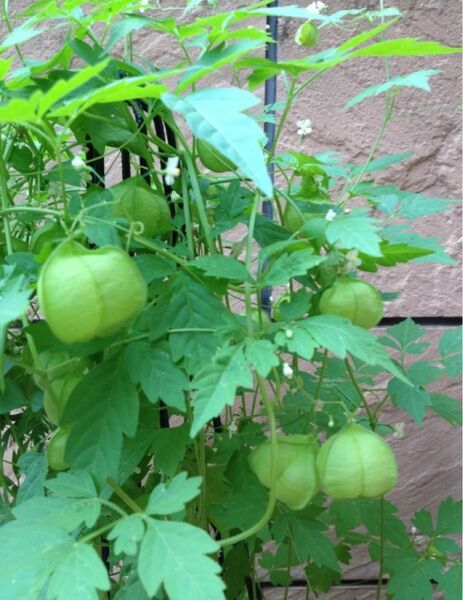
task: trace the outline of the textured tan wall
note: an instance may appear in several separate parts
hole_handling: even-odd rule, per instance
[[[379,150],[380,155],[412,149],[414,156],[406,162],[394,167],[387,180],[411,191],[422,192],[429,196],[459,198],[461,194],[461,63],[457,56],[414,58],[390,61],[392,76],[427,68],[440,69],[444,72],[431,80],[433,94],[413,89],[400,92],[394,120],[389,127]],[[335,149],[351,160],[359,161],[366,158],[382,117],[384,97],[370,99],[347,112],[341,112],[344,102],[366,86],[383,81],[384,68],[380,60],[364,59],[337,68],[318,80],[299,101],[292,114],[280,148],[297,148],[312,153]],[[399,505],[403,516],[407,518],[419,507],[434,509],[441,500],[450,494],[458,497],[460,493],[460,432],[435,417],[427,418],[422,429],[411,424],[398,410],[391,417],[391,422],[406,421],[405,437],[393,441],[399,457],[401,477],[398,488],[391,494],[391,500]],[[409,266],[405,264],[371,278],[383,291],[402,291],[400,298],[388,305],[387,315],[433,316],[461,315],[460,268],[438,265]],[[399,0],[395,3],[406,15],[393,30],[393,36],[419,36],[452,45],[461,44],[461,5],[459,0]],[[449,253],[460,260],[461,212],[457,206],[451,213],[420,221],[419,230],[427,234],[441,237]],[[158,33],[139,32],[136,36],[136,48],[141,49],[144,57],[160,66],[171,64],[179,55],[175,45]],[[297,21],[281,19],[279,54],[282,59],[303,55],[293,41]],[[51,55],[57,44],[60,32],[31,41],[28,56],[44,58]],[[375,574],[376,568],[369,565],[367,555],[359,555],[348,573],[353,577],[367,577]],[[374,591],[361,589],[335,592],[325,598],[374,598]],[[319,48],[329,48],[345,37],[345,31],[331,30],[322,33]],[[296,134],[296,120],[310,118],[315,129],[302,143]],[[366,5],[360,1],[325,0],[331,10]],[[441,387],[441,392],[457,396],[461,393],[454,382]],[[27,0],[15,0],[9,4],[15,10],[28,5]],[[235,7],[251,4],[246,2],[220,2],[221,7]],[[208,80],[209,85],[227,84],[225,77]],[[279,590],[267,593],[266,598],[281,598]],[[294,600],[305,597],[305,591],[291,593]],[[379,2],[367,0],[368,8],[378,8]],[[431,339],[441,334],[441,330],[429,330]],[[184,6],[183,2],[177,0],[168,6]],[[281,0],[283,5],[294,4],[293,0]]]

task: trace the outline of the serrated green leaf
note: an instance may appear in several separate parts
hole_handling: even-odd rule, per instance
[[[213,330],[229,323],[231,318],[229,313],[219,298],[206,288],[181,271],[172,282],[162,299],[151,313],[151,336],[156,339],[170,330],[169,343],[173,359],[176,363],[183,358],[187,372],[194,374],[203,366],[209,363],[219,346],[219,339]]]
[[[60,424],[72,426],[67,443],[65,460],[75,468],[88,470],[101,484],[105,484],[108,475],[116,476],[120,460],[123,433],[134,437],[138,422],[139,401],[135,385],[129,379],[124,369],[121,368],[120,359],[116,358],[100,364],[81,380],[73,391],[65,407]]]
[[[157,279],[162,279],[174,274],[176,270],[176,266],[175,262],[160,255],[150,255],[149,254],[136,256],[134,259],[143,277],[148,284]]]
[[[130,555],[135,555],[137,552],[139,543],[143,538],[145,531],[143,520],[139,514],[133,514],[119,520],[107,536],[109,540],[115,540],[114,550],[117,555],[124,553]]]
[[[167,484],[162,483],[158,484],[150,495],[146,509],[146,513],[152,515],[167,515],[182,511],[187,503],[199,494],[202,478],[198,477],[187,478],[188,476],[186,472],[182,472],[177,475]]]
[[[195,82],[204,77],[208,74],[236,61],[242,55],[254,51],[265,43],[265,36],[258,39],[251,39],[243,40],[233,43],[227,45],[221,44],[205,51],[200,57],[185,73],[177,87],[177,91],[181,92],[185,90]]]
[[[404,243],[398,244],[392,244],[383,241],[379,246],[383,256],[379,257],[374,257],[360,253],[359,256],[362,261],[360,269],[369,272],[375,272],[378,270],[376,264],[385,267],[392,267],[400,263],[406,263],[414,260],[423,257],[433,254],[432,250],[410,246]]]
[[[243,282],[253,280],[243,263],[231,257],[220,255],[216,255],[212,256],[203,256],[196,259],[189,264],[204,271],[206,275],[214,277]]]
[[[73,498],[97,498],[97,493],[96,488],[92,478],[88,472],[77,470],[72,470],[74,471],[59,473],[56,478],[46,481],[46,488],[50,490],[54,496]]]
[[[325,257],[315,255],[311,249],[295,251],[291,254],[285,253],[273,260],[267,270],[264,271],[260,277],[258,283],[260,287],[273,286],[279,285],[288,281],[294,277],[305,275],[308,271],[324,261]]]
[[[25,42],[43,33],[46,29],[40,29],[31,27],[29,23],[27,22],[18,26],[5,37],[0,45],[0,53],[4,52],[7,49],[12,47],[16,45],[20,45]]]
[[[315,351],[318,346],[318,342],[316,340],[306,329],[306,328],[298,323],[291,325],[289,337],[287,331],[279,331],[275,337],[275,342],[281,347],[286,347],[288,351],[301,357],[306,360],[311,360]]]
[[[257,373],[263,377],[267,376],[273,367],[279,366],[279,358],[274,353],[275,347],[269,340],[247,340],[246,342],[245,353],[247,361],[253,366]]]
[[[326,235],[329,242],[343,249],[356,249],[368,255],[378,257],[382,256],[380,244],[381,239],[377,233],[378,229],[377,220],[370,217],[363,210],[359,209],[347,214],[338,215],[326,226]]]
[[[184,424],[178,427],[171,427],[168,429],[159,429],[155,431],[153,446],[156,459],[156,468],[165,476],[171,477],[176,473],[178,465],[184,457],[187,447],[191,441],[189,434],[189,428],[188,424]]]
[[[19,488],[16,499],[16,506],[33,497],[44,495],[44,486],[48,469],[48,461],[45,453],[28,452],[20,456],[19,461],[19,465],[21,472],[25,477],[25,479]]]
[[[218,574],[220,570],[219,564],[205,555],[219,551],[219,545],[204,531],[186,523],[170,521],[160,521],[149,519],[147,523],[147,530],[141,545],[138,563],[139,576],[147,592],[151,596],[163,585],[170,600],[197,600],[202,597],[211,600],[224,600],[224,585]]]
[[[420,258],[415,258],[414,264],[429,263],[456,265],[456,261],[446,253],[445,249],[439,244],[439,239],[434,237],[424,236],[414,232],[406,231],[402,225],[388,227],[383,229],[382,235],[392,243],[405,243],[412,246],[429,250],[433,253]]]
[[[47,553],[64,544],[68,544],[71,539],[66,533],[49,522],[43,522],[37,521],[32,527],[30,522],[18,520],[8,523],[0,528],[0,555],[2,559],[0,563],[0,599],[5,600],[18,599],[39,600],[39,595],[46,583],[53,565],[47,560]]]
[[[430,537],[432,536],[434,530],[432,516],[430,512],[426,510],[422,509],[415,513],[414,517],[412,518],[412,522],[419,532]]]
[[[413,156],[413,152],[409,151],[397,153],[383,156],[370,161],[365,171],[363,163],[361,165],[355,166],[351,169],[351,175],[354,176],[373,172],[378,171],[385,170],[393,164],[403,161]],[[354,189],[357,190],[357,185]]]
[[[413,87],[421,89],[425,91],[431,91],[429,83],[429,78],[442,72],[439,70],[421,70],[402,76],[397,76],[392,78],[386,82],[367,87],[358,94],[349,100],[345,105],[343,110],[350,108],[368,98],[372,96],[377,96],[394,88],[407,87]]]
[[[408,378],[415,384],[418,385],[425,386],[443,377],[443,370],[426,361],[417,361],[410,366],[406,370]]]
[[[34,497],[13,508],[13,515],[24,524],[28,524],[31,528],[35,527],[39,524],[45,523],[52,527],[67,532],[71,532],[81,525],[85,523],[87,527],[92,527],[98,519],[101,509],[99,500],[96,498],[79,498],[75,499],[55,497]]]
[[[416,386],[407,385],[396,379],[392,379],[388,385],[388,391],[395,405],[405,411],[413,418],[417,425],[421,425],[426,411],[426,407],[431,406],[431,397],[430,393]]]
[[[106,46],[106,50],[111,50],[120,40],[124,38],[133,31],[137,31],[152,24],[152,19],[142,15],[136,15],[132,14],[130,15],[122,15],[120,19],[112,25]]]
[[[458,327],[447,330],[442,336],[439,341],[439,351],[441,355],[441,361],[449,377],[457,377],[461,376],[462,366],[462,327]]]
[[[193,400],[194,417],[190,435],[194,437],[207,422],[214,417],[218,416],[226,405],[233,406],[236,389],[239,385],[246,387],[252,387],[252,376],[246,363],[243,346],[234,346],[218,353],[211,364],[204,366],[194,377],[190,387],[194,390]]]
[[[461,501],[455,501],[453,498],[449,497],[441,503],[438,509],[436,524],[436,533],[441,535],[444,534],[457,534],[461,533],[462,527],[461,519],[462,503]]]
[[[399,38],[386,40],[372,44],[364,48],[357,50],[351,54],[352,58],[360,56],[380,57],[393,56],[417,56],[440,55],[458,53],[462,53],[460,48],[446,46],[434,41],[422,41],[418,38]]]
[[[185,373],[174,363],[168,350],[164,345],[154,345],[147,342],[136,342],[129,345],[126,352],[127,368],[133,381],[141,384],[143,390],[151,402],[155,403],[160,399],[168,405],[181,411],[185,411],[185,392],[188,388],[189,382]]]
[[[462,564],[456,564],[451,567],[441,575],[438,582],[438,588],[444,592],[445,600],[461,600],[462,594]]]
[[[386,568],[391,570],[391,574],[387,588],[389,593],[402,600],[432,600],[433,592],[432,580],[439,580],[441,572],[440,568],[437,562],[429,559],[423,560],[422,557],[414,552],[401,549],[394,549],[387,559]]]
[[[56,562],[55,567],[48,584],[47,597],[51,600],[98,600],[99,596],[97,590],[106,591],[110,589],[110,581],[105,566],[95,550],[91,545],[80,542],[54,548],[51,553]]]
[[[14,267],[8,265],[4,265],[2,271],[2,278],[0,281],[0,327],[4,327],[8,326],[10,322],[19,317],[26,311],[31,293],[29,288],[27,279],[23,275],[15,276],[14,271]]]
[[[379,365],[405,383],[409,381],[393,362],[385,350],[374,335],[363,329],[352,325],[348,320],[338,317],[325,315],[312,317],[298,322],[319,345],[327,349],[340,358],[345,358],[349,353],[370,365]]]
[[[426,332],[424,328],[416,324],[411,318],[408,318],[395,325],[391,326],[386,329],[386,333],[399,343],[399,348],[404,352],[409,352],[409,347],[418,339],[424,336]],[[423,350],[420,350],[420,355]]]
[[[290,516],[290,524],[297,553],[303,559],[310,557],[317,566],[325,566],[337,572],[341,571],[334,549],[334,544],[324,533],[328,529],[326,525],[316,519],[309,517],[296,516],[293,512]]]
[[[216,89],[204,89],[198,92],[194,92],[183,98],[167,93],[163,94],[162,100],[170,109],[183,115],[194,134],[200,139],[205,139],[238,167],[244,175],[252,179],[266,196],[272,196],[272,184],[267,171],[261,146],[262,132],[256,121],[241,112],[256,105],[259,101],[257,97],[246,91],[235,88],[218,88]]]
[[[462,426],[462,407],[460,401],[448,396],[440,394],[431,394],[431,404],[430,409],[432,410],[442,418],[451,424],[457,426]]]

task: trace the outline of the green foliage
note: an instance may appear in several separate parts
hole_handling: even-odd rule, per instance
[[[395,31],[401,12],[395,7],[312,12],[300,6],[269,6],[267,1],[222,10],[217,2],[186,1],[183,13],[140,0],[37,0],[15,15],[13,3],[3,2],[2,17],[6,34],[0,42],[0,355],[1,489],[0,502],[0,600],[52,600],[113,598],[117,600],[243,600],[264,579],[287,589],[296,573],[319,595],[339,583],[357,545],[364,545],[389,583],[380,594],[399,600],[431,598],[436,589],[452,600],[461,598],[460,503],[448,496],[435,511],[418,507],[410,522],[401,519],[398,507],[383,498],[334,501],[320,491],[299,511],[278,500],[271,467],[263,487],[248,461],[256,446],[270,448],[277,435],[296,435],[315,448],[352,420],[382,436],[401,435],[396,422],[405,411],[418,426],[431,417],[444,419],[449,427],[461,425],[461,402],[437,390],[436,384],[461,377],[461,327],[442,330],[437,341],[410,318],[384,330],[365,330],[340,317],[321,314],[321,296],[342,277],[365,278],[383,268],[424,263],[454,265],[437,238],[419,234],[419,221],[452,209],[456,200],[425,196],[387,182],[388,171],[414,156],[409,150],[382,156],[379,142],[405,95],[429,91],[439,73],[433,56],[455,54],[459,49]],[[36,283],[56,245],[71,240],[87,249],[112,247],[139,272],[148,292],[142,309],[110,335],[70,344],[52,334]],[[383,123],[367,159],[358,163],[331,151],[313,155],[291,146],[286,119],[313,81],[345,63],[365,59],[376,69],[388,62],[387,76],[347,100],[346,109],[381,94],[385,99]],[[263,19],[271,15],[294,21],[294,30],[309,18],[319,32],[318,46],[275,63],[261,56],[271,40]],[[63,324],[77,340],[89,313],[104,310],[101,300],[119,302],[109,283],[125,278],[114,265],[98,274],[83,299],[81,274],[65,289],[78,315]],[[152,64],[136,40],[138,31],[174,42],[179,51]],[[199,140],[207,141],[212,158],[225,157],[229,170],[219,174],[202,166]],[[275,76],[285,82],[277,104],[262,107],[263,83]],[[61,462],[47,461],[47,450],[56,427],[65,433]],[[143,188],[143,211],[117,211],[116,202],[130,204]],[[429,57],[419,70],[403,71],[401,57]],[[53,287],[61,292],[70,269],[64,260]],[[124,161],[124,183],[112,185],[121,153]],[[283,301],[267,313],[267,287]],[[337,48],[326,45],[333,27],[342,39]],[[270,199],[276,218],[268,221],[261,206]],[[276,124],[275,136],[265,137],[261,123]],[[397,297],[396,290],[378,289],[383,301]],[[42,49],[40,58],[30,56],[30,40]],[[137,294],[133,286],[126,286],[124,301]],[[53,53],[48,53],[49,37],[59,40]],[[66,396],[62,410],[49,411]],[[71,380],[72,391],[56,385]]]

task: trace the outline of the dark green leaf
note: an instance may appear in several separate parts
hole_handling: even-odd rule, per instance
[[[158,484],[150,495],[145,512],[151,515],[170,515],[184,510],[187,503],[200,494],[200,490],[202,479],[201,477],[188,477],[187,472],[181,472],[172,479],[167,485],[163,483]]]
[[[19,461],[19,465],[21,472],[25,477],[25,479],[19,488],[16,500],[17,505],[31,498],[44,495],[44,486],[49,464],[45,453],[28,452],[20,456]]]
[[[159,521],[148,519],[146,533],[141,544],[138,566],[139,576],[148,594],[152,596],[162,583],[170,600],[197,600],[201,598],[207,598],[211,600],[224,600],[224,584],[217,574],[221,571],[219,564],[205,555],[219,551],[218,544],[204,531],[189,524],[171,521]]]
[[[96,367],[78,383],[65,407],[60,424],[72,426],[66,448],[66,461],[74,467],[89,470],[101,484],[105,483],[108,475],[115,476],[119,467],[123,433],[130,436],[135,436],[138,420],[139,403],[135,385],[131,383],[117,358],[102,363]]]
[[[220,352],[214,357],[214,361],[204,367],[194,376],[191,387],[194,391],[193,397],[194,417],[190,436],[194,437],[207,422],[214,417],[218,416],[225,406],[234,404],[236,388],[240,385],[246,388],[252,387],[252,377],[246,362],[242,346],[234,346]]]
[[[410,415],[418,425],[421,425],[426,411],[426,407],[431,406],[431,397],[430,393],[416,386],[414,387],[404,384],[403,382],[393,378],[388,385],[388,391],[395,405],[410,414]]]

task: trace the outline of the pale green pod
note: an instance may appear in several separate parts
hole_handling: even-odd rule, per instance
[[[164,197],[152,191],[140,186],[131,185],[127,185],[125,181],[111,188],[116,200],[113,206],[113,215],[117,217],[124,217],[131,222],[138,222],[142,223],[144,228],[143,235],[150,237],[164,234],[172,230],[173,227],[168,203]]]
[[[236,167],[233,162],[226,157],[211,144],[205,140],[199,139],[197,141],[197,147],[198,155],[203,165],[211,171],[213,172],[220,173],[236,170]]]
[[[329,288],[322,294],[319,305],[320,312],[323,314],[331,314],[336,315],[350,319],[353,324],[366,329],[373,327],[378,324],[383,315],[383,304],[380,295],[374,286],[362,280],[345,277],[341,277]]]
[[[49,256],[40,273],[37,289],[40,308],[54,335],[62,341],[69,344],[88,341],[96,337],[104,337],[114,333],[129,321],[136,317],[144,306],[147,296],[147,287],[136,265],[124,251],[116,247],[108,246],[92,251],[71,240],[63,243]]]
[[[348,424],[323,444],[318,453],[316,463],[321,486],[329,496],[336,500],[362,498],[371,498],[385,495],[395,487],[398,477],[397,465],[393,451],[390,447],[379,435],[356,424]]]
[[[276,471],[276,498],[293,510],[302,510],[319,489],[319,485],[315,462],[317,447],[307,436],[299,435],[290,435],[288,436],[278,436],[277,441],[278,449]],[[249,461],[251,468],[265,487],[270,488],[271,482],[271,444],[269,439],[253,451],[249,457]]]
[[[70,465],[65,462],[65,453],[67,441],[71,430],[70,427],[57,428],[52,436],[48,445],[47,452],[48,464],[51,469],[58,471],[69,469]]]

